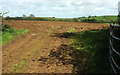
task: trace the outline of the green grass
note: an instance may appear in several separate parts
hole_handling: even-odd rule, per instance
[[[14,29],[15,32],[12,33],[6,32],[2,34],[2,44],[4,44],[14,39],[15,36],[18,35],[22,34],[26,32],[28,32],[28,30],[18,30]]]
[[[105,21],[117,20],[117,16],[97,16],[99,17],[95,17],[95,19],[100,20],[107,20]]]
[[[76,36],[74,36],[71,38],[71,42],[73,45],[74,49],[72,54],[71,55],[76,61],[74,68],[78,70],[78,72],[83,72],[98,73],[107,73],[111,72],[109,70],[109,65],[110,67],[109,62],[109,30],[98,30],[94,31],[88,31],[78,32]],[[85,65],[86,66],[86,70],[83,66],[83,69],[81,69],[81,65]],[[88,61],[84,62],[81,61],[85,59],[88,59],[86,60]]]
[[[110,23],[103,23],[106,24],[110,25]]]
[[[80,18],[79,20],[90,19],[92,19],[97,20],[93,22],[104,23],[109,23],[117,21],[118,17],[116,16],[98,16],[96,17],[91,17],[87,18],[89,17]]]
[[[3,25],[2,27],[3,29],[2,28],[3,32],[1,31],[0,30],[0,34],[2,34],[2,43],[3,45],[9,42],[15,38],[15,36],[17,36],[25,33],[29,31],[30,30],[24,30],[20,29],[20,30],[12,28],[13,27],[8,26],[8,28]]]

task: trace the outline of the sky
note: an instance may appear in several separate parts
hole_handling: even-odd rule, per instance
[[[15,17],[19,17],[23,16],[24,13],[27,16],[31,15],[29,14],[33,14],[37,17],[48,17],[65,18],[74,18],[86,16],[92,15],[90,16],[95,16],[112,15],[118,15],[118,4],[119,0],[2,0],[2,1],[0,0],[0,14],[1,12],[3,13],[9,11],[9,13],[4,15],[5,17],[8,16]]]

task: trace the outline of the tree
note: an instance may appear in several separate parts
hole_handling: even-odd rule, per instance
[[[31,15],[28,17],[33,18],[36,16],[34,14],[29,14]]]
[[[74,21],[77,22],[78,22],[78,19],[77,18],[73,18]]]
[[[91,18],[91,15],[89,15],[88,18]]]
[[[24,13],[23,16],[23,18],[26,18],[27,17]]]
[[[56,17],[51,17],[54,18]]]
[[[55,21],[55,17],[52,17],[54,21]]]

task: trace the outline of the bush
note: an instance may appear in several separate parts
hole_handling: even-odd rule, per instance
[[[14,32],[14,29],[7,24],[3,24],[1,27],[3,28],[1,28],[0,29],[2,29],[3,32]]]
[[[14,20],[23,20],[23,17],[15,17]]]
[[[85,22],[92,22],[93,23],[97,21],[96,19],[92,18],[86,18],[80,21]]]

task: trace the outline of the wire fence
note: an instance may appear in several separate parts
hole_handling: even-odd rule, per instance
[[[109,56],[111,68],[111,73],[114,75],[119,75],[120,73],[120,25],[116,25],[110,24],[110,43],[109,47],[110,51],[110,56]]]

